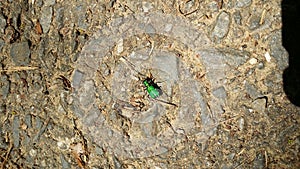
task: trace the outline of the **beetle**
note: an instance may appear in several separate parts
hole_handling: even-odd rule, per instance
[[[162,102],[166,104],[173,105],[171,106],[179,107],[176,104],[162,100],[161,100],[157,98],[163,94],[163,92],[161,88],[155,81],[150,72],[150,76],[147,76],[141,73],[135,69],[133,64],[127,60],[123,55],[121,58],[121,59],[125,64],[129,66],[129,67],[140,75],[146,78],[143,81],[143,83],[145,87],[147,92],[152,99]]]

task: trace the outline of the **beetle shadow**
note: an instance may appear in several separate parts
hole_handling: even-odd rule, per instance
[[[283,23],[282,32],[282,41],[283,45],[289,54],[289,67],[284,70],[283,75],[284,90],[289,100],[296,106],[300,106],[300,47],[299,43],[300,37],[300,0],[283,0],[281,4],[282,14],[282,25]]]

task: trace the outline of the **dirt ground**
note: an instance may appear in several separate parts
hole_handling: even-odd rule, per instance
[[[0,69],[0,156],[1,168],[173,168],[300,168],[300,114],[299,101],[291,99],[299,96],[299,88],[285,86],[283,73],[289,66],[291,59],[287,50],[282,46],[283,42],[282,2],[278,0],[210,0],[164,1],[72,0],[6,0],[0,2]],[[161,89],[160,96],[154,99],[146,92],[144,80],[154,80],[150,85]],[[296,76],[287,81],[299,81]]]

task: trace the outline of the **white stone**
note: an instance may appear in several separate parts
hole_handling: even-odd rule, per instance
[[[270,54],[268,53],[270,52],[266,52],[265,55],[266,61],[269,62],[270,62],[271,58]]]
[[[251,58],[249,61],[250,64],[253,65],[257,63],[257,59],[255,58]]]

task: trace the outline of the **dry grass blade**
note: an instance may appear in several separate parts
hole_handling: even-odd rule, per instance
[[[35,70],[40,68],[38,67],[34,67],[36,66],[31,67],[27,66],[17,66],[15,67],[11,67],[7,69],[1,70],[0,71],[1,72],[11,72],[20,71]]]

